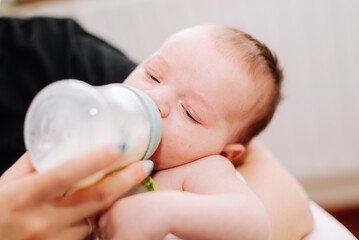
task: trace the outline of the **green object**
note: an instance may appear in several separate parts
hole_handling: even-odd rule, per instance
[[[157,187],[152,177],[150,176],[149,176],[144,180],[141,182],[146,186],[149,191],[157,191]]]

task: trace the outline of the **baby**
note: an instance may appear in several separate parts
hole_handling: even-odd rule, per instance
[[[137,67],[124,82],[145,92],[155,101],[161,114],[163,122],[163,133],[161,142],[157,150],[150,159],[155,163],[156,172],[153,176],[159,191],[142,193],[121,199],[100,217],[99,225],[104,239],[154,239],[163,239],[169,232],[183,239],[262,239],[270,239],[271,233],[269,220],[265,210],[260,201],[244,182],[238,180],[233,163],[238,159],[245,150],[246,144],[268,124],[273,115],[280,98],[280,88],[282,76],[276,59],[267,47],[243,32],[223,26],[211,25],[190,28],[179,32],[168,39],[157,52]]]

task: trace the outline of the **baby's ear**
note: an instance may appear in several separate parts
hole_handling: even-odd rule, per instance
[[[245,151],[245,146],[241,144],[233,143],[231,144],[227,144],[224,148],[220,154],[225,157],[229,159],[232,163],[233,162],[239,158]]]

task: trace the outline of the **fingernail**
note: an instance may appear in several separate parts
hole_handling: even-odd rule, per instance
[[[154,164],[151,160],[146,160],[144,163],[144,169],[145,173],[149,173],[153,170]]]
[[[119,151],[124,152],[125,152],[125,151],[127,147],[125,140],[124,142],[122,142],[118,144],[113,147],[113,152],[116,153],[121,152]]]

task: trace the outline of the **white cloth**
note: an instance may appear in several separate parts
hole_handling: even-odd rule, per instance
[[[314,228],[312,232],[302,240],[324,240],[322,239],[329,240],[356,240],[352,233],[347,229],[339,222],[327,212],[314,202],[312,200],[310,203],[310,208],[313,215],[314,221]]]
[[[245,179],[242,174],[238,171],[236,170],[235,172],[238,179],[245,183],[246,185],[247,183]]]

